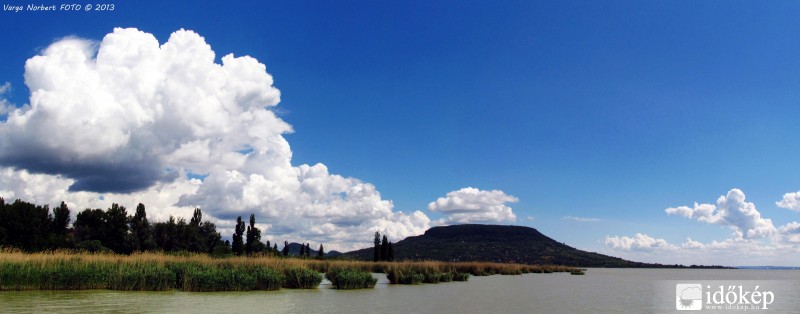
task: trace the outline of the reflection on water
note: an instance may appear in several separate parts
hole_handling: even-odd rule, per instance
[[[674,289],[670,293],[669,286],[674,287],[673,281],[695,282],[701,280],[778,280],[794,283],[800,282],[800,271],[727,270],[613,269],[589,269],[584,277],[565,274],[529,274],[518,276],[471,277],[469,281],[412,286],[390,285],[383,274],[373,274],[379,278],[375,289],[348,291],[331,290],[329,282],[324,281],[320,289],[240,292],[213,292],[209,293],[170,291],[166,292],[129,292],[100,290],[82,291],[0,291],[0,312],[73,313],[115,312],[136,313],[400,313],[610,313],[637,312],[674,312]],[[800,307],[800,295],[781,295],[784,306],[795,309]]]

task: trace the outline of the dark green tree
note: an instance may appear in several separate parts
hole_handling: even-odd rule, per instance
[[[175,219],[177,223],[175,227],[176,240],[173,249],[175,251],[184,251],[188,252],[192,251],[192,247],[196,244],[192,239],[194,235],[192,231],[189,230],[189,226],[187,223],[185,218],[181,217]]]
[[[120,253],[130,253],[133,249],[126,246],[126,236],[128,233],[128,216],[125,207],[115,203],[113,203],[111,207],[106,212],[105,235],[105,241],[101,240],[104,245],[115,252]]]
[[[240,215],[237,219],[237,223],[235,228],[235,232],[233,235],[232,250],[235,255],[242,255],[245,251],[244,243],[243,238],[245,230],[245,225]]]
[[[300,257],[304,257],[305,255],[305,245],[301,244],[299,255]]]
[[[156,244],[153,235],[153,230],[147,218],[145,204],[139,203],[136,208],[135,214],[130,219],[130,231],[134,238],[134,250],[139,251],[144,251],[156,249]]]
[[[7,245],[7,233],[6,224],[8,224],[9,220],[5,217],[6,213],[5,205],[5,201],[1,196],[0,198],[0,245]]]
[[[215,224],[204,220],[200,226],[200,230],[201,236],[204,241],[204,246],[208,253],[221,252],[230,251],[230,245],[222,241],[221,235],[216,229]]]
[[[274,243],[273,246],[273,253],[274,251],[277,255],[278,252],[277,243]]]
[[[51,249],[66,248],[70,246],[70,241],[68,238],[68,230],[70,219],[70,212],[65,202],[62,201],[58,207],[53,208],[53,218],[50,227],[49,246]]]
[[[376,231],[374,235],[374,252],[373,261],[375,262],[379,261],[381,258],[380,252],[381,254],[380,248],[381,240],[379,232]]]
[[[100,242],[105,248],[105,233],[107,216],[105,211],[98,209],[85,209],[85,210],[77,214],[75,223],[74,224],[75,240],[77,244],[85,241],[92,241],[94,240]]]
[[[263,243],[261,243],[261,233],[260,229],[255,226],[255,218],[254,214],[250,214],[249,225],[247,228],[246,239],[246,250],[247,254],[251,254],[258,253],[263,251]]]
[[[390,261],[394,261],[395,255],[394,247],[392,243],[390,242],[389,241],[388,250],[388,255],[387,260]]]
[[[202,213],[200,209],[199,208],[195,208],[193,215],[190,221],[190,226],[194,226],[199,227],[202,222]]]
[[[102,251],[110,251],[106,245],[106,231],[107,212],[101,209],[91,209],[87,208],[75,217],[75,222],[72,227],[75,233],[75,247],[78,249],[85,249],[93,252]]]
[[[50,210],[48,206],[41,206],[19,200],[11,204],[7,204],[3,200],[3,205],[0,209],[0,243],[18,248],[27,251],[38,251],[47,248],[50,237],[52,218],[50,214]]]
[[[317,255],[317,257],[322,258],[324,257],[324,251],[323,246],[324,245],[320,244],[319,249]]]
[[[174,217],[170,216],[167,222],[157,222],[153,224],[153,231],[154,239],[158,247],[159,248],[167,252],[173,251],[178,249],[179,234],[177,225]]]
[[[288,256],[289,252],[289,244],[287,240],[286,242],[285,240],[284,245],[282,252],[283,256]]]
[[[272,250],[272,248],[271,244],[269,240],[267,240],[266,245],[266,251],[268,251],[268,252]]]
[[[225,240],[214,246],[211,253],[212,256],[222,257],[225,256],[232,254],[231,246],[230,241],[226,240]]]
[[[208,253],[210,248],[209,248],[201,229],[202,221],[202,211],[196,207],[188,224],[183,223],[179,223],[179,232],[181,236],[181,243],[180,247],[184,250],[197,253]]]
[[[305,245],[305,255],[306,257],[310,257],[310,245],[311,244],[307,243]]]
[[[388,243],[388,239],[386,235],[384,233],[382,240],[382,242],[380,248],[381,252],[380,253],[380,261],[384,261],[388,260],[388,250],[389,252]]]
[[[61,201],[61,205],[53,209],[53,222],[51,226],[52,232],[57,235],[66,235],[70,220],[70,212],[65,202]]]

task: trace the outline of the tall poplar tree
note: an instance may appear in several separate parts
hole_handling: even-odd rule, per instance
[[[134,237],[135,244],[134,246],[134,250],[143,251],[154,249],[156,245],[153,236],[153,231],[147,218],[145,204],[139,203],[136,208],[135,214],[130,219],[130,230]]]
[[[261,242],[261,233],[260,229],[255,226],[255,218],[254,214],[250,214],[249,225],[247,228],[246,241],[245,247],[247,255],[248,254],[258,253],[263,250]]]
[[[376,262],[380,260],[380,247],[381,241],[379,232],[376,231],[374,235],[374,252],[373,261]]]
[[[242,255],[245,251],[243,238],[245,230],[245,225],[240,215],[237,219],[237,223],[235,228],[235,232],[233,235],[232,250],[235,255]]]
[[[384,261],[388,260],[388,256],[389,248],[388,239],[386,235],[383,235],[382,244],[381,242],[380,249],[380,261]]]

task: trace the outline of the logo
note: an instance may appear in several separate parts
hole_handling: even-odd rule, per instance
[[[676,284],[676,309],[682,311],[696,311],[702,309],[702,284]]]
[[[680,311],[719,310],[732,310],[737,311],[760,310],[768,310],[770,305],[775,301],[776,295],[772,290],[766,290],[758,284],[753,285],[751,284],[742,285],[735,282],[726,283],[726,284],[713,285],[709,284],[706,285],[698,283],[690,284],[675,284],[675,308]]]

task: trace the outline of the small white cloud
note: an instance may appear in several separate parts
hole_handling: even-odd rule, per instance
[[[783,199],[776,203],[777,206],[795,211],[800,211],[800,191],[796,192],[792,192],[784,194]]]
[[[780,227],[779,230],[781,236],[781,240],[785,243],[796,244],[800,244],[800,223],[796,222],[792,222]]]
[[[676,247],[663,239],[657,239],[641,233],[637,233],[633,237],[621,236],[606,236],[605,241],[604,241],[606,245],[614,249],[625,250],[644,250],[667,249],[675,249]]]
[[[690,236],[681,246],[682,248],[689,249],[703,249],[707,246],[706,245],[698,241],[693,240]]]
[[[779,231],[784,234],[789,234],[800,233],[800,223],[796,222],[791,222],[779,228]]]
[[[440,197],[434,202],[429,203],[428,208],[430,211],[443,213],[447,218],[442,222],[447,223],[456,223],[460,224],[469,223],[497,223],[507,221],[511,222],[516,221],[516,217],[511,208],[505,204],[518,202],[518,198],[507,194],[499,190],[493,190],[489,191],[476,189],[477,188],[468,187],[459,190],[450,192],[444,197]]]
[[[579,222],[596,222],[601,220],[597,218],[578,217],[574,216],[573,216],[564,216],[563,219],[567,220],[571,220]]]

